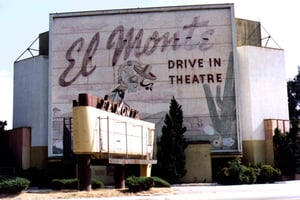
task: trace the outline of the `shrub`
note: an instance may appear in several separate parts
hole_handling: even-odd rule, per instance
[[[104,188],[104,183],[96,179],[92,179],[91,181],[92,189],[97,189]]]
[[[261,165],[259,164],[255,166],[248,166],[242,165],[240,159],[235,159],[235,160],[228,162],[228,167],[224,167],[217,173],[216,180],[219,184],[229,185],[240,184],[242,184],[266,183],[267,182],[272,183],[276,181],[280,180],[281,172],[279,169],[275,168],[270,165]]]
[[[241,182],[244,184],[253,184],[257,182],[257,169],[254,167],[250,166],[246,166],[242,165],[242,169]]]
[[[3,194],[18,194],[22,192],[22,190],[23,190],[27,189],[30,183],[30,182],[28,179],[19,177],[0,177],[0,193]]]
[[[153,186],[154,182],[153,178],[149,177],[140,177],[130,176],[125,180],[125,184],[126,184],[129,190],[129,191],[134,192],[144,191],[148,190]]]
[[[224,167],[217,173],[216,178],[218,183],[226,185],[230,185],[241,184],[242,182],[242,170],[241,163],[240,159],[235,159],[233,160],[228,162],[229,167]]]
[[[239,179],[237,179],[231,175],[233,174],[230,173],[230,169],[228,167],[224,167],[217,173],[216,177],[216,181],[220,184],[227,185],[239,184]]]
[[[262,165],[260,166],[259,167],[258,178],[258,182],[261,183],[268,183],[266,182],[272,183],[276,181],[280,180],[281,172],[279,169],[275,168],[274,168],[270,165]]]
[[[154,176],[155,177],[150,177],[153,179],[154,183],[154,187],[171,187],[170,183],[169,183],[166,181],[158,177]]]
[[[78,179],[53,179],[52,181],[51,188],[55,190],[70,189],[78,189],[78,183],[79,183]],[[94,179],[91,180],[92,189],[95,189],[104,188],[104,184],[101,181]]]
[[[53,179],[51,183],[51,188],[55,190],[70,189],[77,189],[78,187],[78,179]]]

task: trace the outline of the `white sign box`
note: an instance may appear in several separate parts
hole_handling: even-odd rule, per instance
[[[106,153],[113,154],[122,155],[123,157],[128,156],[142,156],[145,158],[152,159],[154,139],[155,124],[119,115],[89,106],[77,106],[73,108],[72,118],[73,116],[73,153],[80,154]]]
[[[114,10],[51,14],[50,19],[50,110],[50,149],[50,154],[58,154],[62,152],[62,129],[60,123],[64,117],[70,117],[72,110],[72,100],[76,98],[79,93],[87,93],[98,96],[108,95],[112,101],[117,102],[122,100],[131,107],[140,111],[142,119],[156,124],[156,135],[161,136],[161,128],[164,124],[164,118],[169,109],[169,104],[173,95],[182,107],[184,118],[184,126],[188,127],[185,136],[188,140],[207,140],[211,141],[213,152],[240,152],[238,116],[238,107],[236,103],[236,76],[235,25],[233,4],[218,4],[216,5],[206,5],[134,9]]]

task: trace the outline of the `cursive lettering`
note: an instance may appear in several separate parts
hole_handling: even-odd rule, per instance
[[[161,34],[156,30],[152,32],[149,37],[144,39],[144,29],[140,29],[136,31],[134,27],[130,27],[125,35],[125,29],[123,25],[120,25],[113,29],[106,42],[106,49],[113,50],[112,59],[112,66],[116,66],[120,59],[127,60],[132,55],[137,58],[139,58],[143,55],[148,56],[152,55],[155,51],[159,50],[163,53],[166,49],[170,48],[175,51],[181,48],[185,50],[190,51],[197,48],[201,51],[205,51],[210,49],[215,45],[211,39],[214,33],[214,29],[209,29],[208,27],[209,21],[200,21],[200,17],[194,17],[192,23],[183,26],[182,30],[178,30],[172,34],[168,32]],[[75,68],[76,62],[75,57],[79,57],[74,55],[76,50],[79,54],[83,48],[85,41],[82,37],[74,41],[67,51],[65,57],[68,62],[68,66],[62,73],[59,78],[59,85],[66,87],[70,85],[81,75],[84,77],[88,76],[96,70],[96,65],[93,66],[92,59],[98,48],[100,41],[100,34],[98,31],[92,38],[83,55],[81,67],[79,71],[72,76],[70,72]],[[188,62],[192,66],[196,65],[196,60]],[[201,28],[201,33],[195,34],[196,30]],[[198,61],[198,66],[202,65],[202,61]],[[177,66],[182,65],[177,61]]]
[[[160,38],[159,31],[154,31],[145,41],[142,48],[142,43],[144,31],[143,29],[139,29],[139,30],[134,38],[134,27],[130,28],[125,37],[124,34],[125,29],[123,25],[116,27],[112,32],[108,38],[106,48],[110,50],[110,49],[114,49],[112,61],[112,65],[115,66],[118,62],[123,51],[125,50],[123,57],[123,60],[126,61],[130,55],[133,49],[134,51],[134,56],[138,58],[143,55],[147,55],[148,56],[154,53],[158,47],[159,43],[163,41],[161,45],[161,52],[163,52],[168,46],[172,45],[173,50],[178,50],[182,45],[184,49],[189,51],[194,49],[198,47],[200,51],[205,51],[213,47],[213,42],[209,39],[214,33],[214,29],[208,29],[203,31],[200,35],[200,41],[193,40],[196,28],[208,27],[209,21],[199,21],[199,17],[195,17],[192,23],[187,25],[183,26],[183,31],[186,31],[186,34],[182,34],[182,37],[178,37],[181,35],[179,31],[175,32],[171,38],[169,38],[170,34],[169,32],[165,32]],[[182,41],[182,43],[179,42]]]
[[[98,47],[99,43],[99,32],[97,32],[93,37],[87,49],[83,58],[81,69],[71,80],[67,81],[66,78],[69,73],[73,68],[75,64],[75,60],[72,56],[72,53],[78,45],[77,52],[80,52],[84,44],[84,40],[82,37],[76,40],[67,51],[65,57],[67,61],[68,59],[69,64],[68,66],[59,77],[59,85],[65,87],[70,85],[81,75],[85,77],[91,74],[96,68],[96,66],[93,66],[88,72],[87,66],[92,60],[92,58],[96,51]]]

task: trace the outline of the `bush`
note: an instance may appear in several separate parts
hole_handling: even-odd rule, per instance
[[[246,166],[242,165],[242,169],[241,182],[244,184],[253,184],[257,182],[257,171],[256,167]]]
[[[242,184],[267,183],[266,182],[272,183],[276,181],[280,180],[281,172],[279,169],[274,168],[270,165],[264,165],[248,166],[242,165],[240,159],[235,159],[235,160],[228,162],[229,167],[223,167],[217,174],[216,179],[219,184],[229,185]]]
[[[22,192],[22,190],[23,190],[27,189],[30,183],[30,182],[28,179],[19,177],[0,177],[0,193],[3,194],[18,194]]]
[[[276,181],[280,180],[281,172],[280,170],[272,167],[273,166],[267,165],[261,165],[260,167],[259,165],[258,182],[261,183],[268,183],[266,182],[272,183]]]
[[[153,179],[154,183],[154,187],[171,187],[170,183],[169,183],[166,181],[158,177],[154,176],[155,177],[150,177]]]
[[[51,188],[55,190],[70,189],[77,189],[78,187],[78,179],[53,179],[51,182]]]
[[[92,189],[97,189],[104,188],[104,183],[96,179],[92,179],[91,181]]]
[[[226,185],[232,185],[241,184],[242,182],[243,177],[242,176],[242,167],[240,159],[235,159],[233,160],[228,162],[229,167],[224,167],[217,173],[216,178],[218,183]]]
[[[78,183],[79,183],[78,179],[53,179],[52,181],[51,188],[55,190],[70,189],[78,189]],[[91,180],[92,189],[95,189],[104,188],[104,184],[101,181],[94,179]]]
[[[144,191],[148,190],[153,186],[154,182],[153,178],[149,177],[140,177],[130,176],[132,177],[128,177],[125,181],[125,185],[126,184],[130,192],[135,192]]]

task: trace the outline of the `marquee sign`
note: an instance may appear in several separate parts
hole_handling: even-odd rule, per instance
[[[79,94],[79,98],[78,101],[74,100],[76,103],[72,109],[72,113],[73,123],[72,127],[73,137],[73,153],[80,155],[89,155],[96,154],[96,156],[104,157],[113,154],[126,159],[131,158],[146,160],[151,160],[153,155],[154,137],[155,124],[147,122],[138,119],[133,113],[137,112],[135,109],[127,107],[122,104],[115,104],[115,103],[96,96],[92,96],[88,94]]]
[[[71,116],[72,108],[72,100],[80,93],[88,93],[98,96],[105,96],[113,102],[122,102],[129,107],[133,107],[138,110],[142,120],[155,123],[156,129],[156,135],[161,136],[161,128],[164,124],[164,117],[169,108],[169,103],[172,96],[181,104],[184,116],[184,126],[188,127],[185,136],[188,140],[207,140],[211,141],[213,152],[240,152],[239,129],[237,117],[235,74],[236,70],[235,39],[235,25],[233,4],[218,4],[216,5],[207,5],[115,10],[98,11],[71,13],[51,14],[50,18],[50,94],[50,137],[51,154],[60,154],[62,147],[62,118]]]

